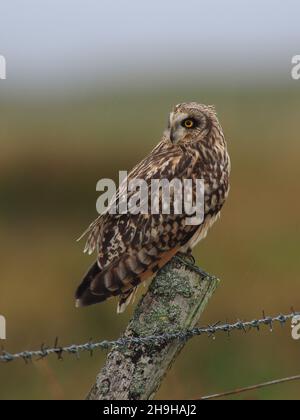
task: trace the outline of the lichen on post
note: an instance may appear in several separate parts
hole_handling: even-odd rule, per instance
[[[140,301],[126,330],[123,337],[134,337],[157,336],[168,333],[173,333],[191,328],[195,326],[219,282],[217,278],[208,275],[175,257],[175,258],[160,271],[152,282],[147,292]],[[91,400],[146,400],[153,399],[166,373],[185,344],[182,340],[177,339],[170,341],[161,341],[144,344],[131,344],[126,347],[114,347],[108,355],[104,366],[98,376],[94,385],[87,398]]]

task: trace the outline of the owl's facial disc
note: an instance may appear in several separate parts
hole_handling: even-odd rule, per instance
[[[171,113],[169,120],[169,129],[170,141],[174,144],[178,143],[186,138],[191,136],[198,129],[200,125],[200,121],[194,116],[187,114],[189,113],[183,113],[180,112],[176,113]]]

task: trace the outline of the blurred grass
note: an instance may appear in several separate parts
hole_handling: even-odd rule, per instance
[[[208,88],[195,90],[185,88],[169,91],[121,93],[117,95],[96,94],[42,102],[0,99],[0,180],[1,278],[0,313],[6,316],[8,324],[8,339],[4,346],[10,351],[37,347],[43,342],[51,345],[57,335],[63,344],[84,342],[90,339],[117,338],[125,326],[133,308],[124,316],[116,316],[114,301],[81,310],[74,309],[73,293],[92,258],[82,255],[82,245],[74,241],[95,217],[96,181],[102,177],[116,177],[119,169],[129,169],[159,141],[170,108],[176,103],[186,100],[195,100],[216,105],[228,142],[233,165],[231,194],[220,221],[207,238],[196,250],[197,263],[222,279],[222,284],[202,319],[202,324],[213,322],[260,316],[263,309],[270,314],[300,307],[299,259],[300,203],[299,191],[300,155],[299,88],[295,83],[290,87],[214,90]],[[215,341],[204,338],[195,338],[186,346],[159,392],[158,398],[194,398],[287,375],[299,373],[299,343],[291,340],[289,326],[274,333],[233,334],[230,338],[219,335]],[[92,359],[85,354],[79,362],[68,357],[62,362],[53,359],[26,366],[20,362],[1,366],[0,399],[76,399],[85,397],[104,359],[105,353],[96,353]],[[244,398],[299,399],[296,383],[248,393]]]

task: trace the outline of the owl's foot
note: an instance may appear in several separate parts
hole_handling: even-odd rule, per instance
[[[211,277],[209,274],[199,267],[195,265],[195,259],[191,253],[190,252],[186,253],[180,253],[180,252],[176,254],[175,259],[176,259],[182,263],[184,265],[188,267],[192,270],[198,273],[202,277],[204,278]]]
[[[195,261],[196,262],[191,250],[189,250],[185,253],[181,252],[178,252],[176,255],[176,257],[179,257],[180,259],[193,265],[195,265]]]

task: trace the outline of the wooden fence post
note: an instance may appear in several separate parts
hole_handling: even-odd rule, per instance
[[[171,262],[160,271],[139,303],[123,337],[139,337],[172,333],[194,327],[199,320],[202,313],[218,285],[219,280],[194,268],[175,257]],[[94,385],[87,398],[89,400],[146,400],[153,399],[166,373],[185,344],[182,340],[177,339],[170,342],[143,344],[132,344],[125,348],[117,347],[112,348],[108,355],[104,366],[98,376]]]

